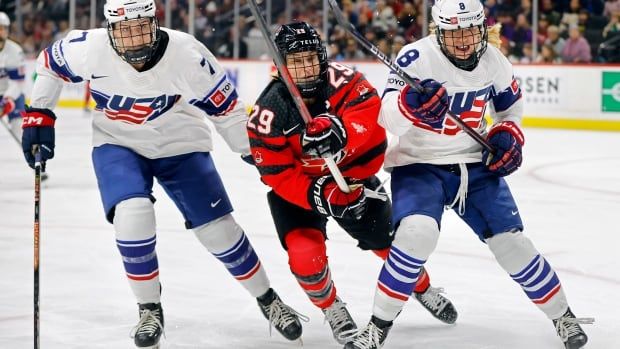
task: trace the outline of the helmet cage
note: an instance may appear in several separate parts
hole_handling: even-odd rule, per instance
[[[469,71],[475,69],[487,48],[488,40],[488,32],[486,22],[485,20],[481,25],[472,26],[468,28],[456,29],[450,30],[442,29],[440,25],[436,27],[436,38],[441,50],[451,63],[452,62],[458,68]],[[453,53],[459,51],[455,42],[470,42],[469,38],[473,36],[473,45],[475,48],[471,55],[466,58],[461,58]],[[452,45],[448,45],[446,41],[446,32],[452,32]],[[477,28],[478,33],[472,33],[472,30],[467,30]],[[459,31],[461,34],[460,41],[458,35]]]
[[[155,17],[142,17],[138,16],[137,18],[123,20],[112,23],[108,21],[107,29],[110,42],[114,50],[122,59],[131,64],[141,64],[147,62],[153,55],[159,42],[160,35],[158,22]],[[149,42],[136,48],[133,43],[138,38],[142,37],[142,42],[147,42],[144,36],[149,36]],[[148,18],[148,25],[143,23],[143,18]]]
[[[327,80],[327,73],[328,63],[326,50],[319,35],[314,28],[306,23],[302,22],[283,25],[277,32],[275,38],[275,43],[282,58],[287,62],[287,55],[294,53],[307,52],[317,53],[318,61],[318,73],[315,79],[310,81],[296,82],[295,83],[302,97],[307,98],[315,97],[326,88]],[[307,62],[306,55],[301,55],[305,58],[301,60],[303,67],[296,64],[292,67],[287,65],[288,70],[296,70],[307,69],[310,67]],[[316,70],[314,66],[310,69]]]

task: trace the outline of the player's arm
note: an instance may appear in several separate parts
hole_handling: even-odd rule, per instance
[[[21,48],[17,46],[17,50],[10,55],[7,60],[6,69],[5,67],[8,77],[8,86],[3,96],[5,98],[9,98],[14,101],[22,95],[24,90],[25,68],[24,54]]]
[[[294,154],[289,142],[289,137],[294,138],[293,134],[285,135],[283,129],[288,126],[284,124],[288,118],[285,110],[287,103],[279,96],[273,96],[277,93],[262,94],[252,109],[247,124],[247,133],[254,162],[263,182],[270,187],[280,196],[288,201],[306,209],[311,209],[306,193],[311,184],[312,179],[303,173],[301,164]]]
[[[349,150],[358,148],[371,139],[370,135],[374,133],[378,126],[378,118],[381,107],[381,100],[378,95],[376,90],[365,78],[360,72],[359,77],[354,84],[349,87],[351,91],[347,95],[341,115],[342,120],[348,136],[345,148]]]
[[[523,104],[521,90],[517,81],[512,74],[512,66],[505,57],[498,55],[498,72],[494,79],[491,101],[491,115],[493,119],[493,124],[487,136],[488,143],[497,151],[494,155],[485,150],[483,152],[483,161],[491,171],[500,176],[505,176],[511,174],[519,168],[522,162],[522,148],[524,145],[525,139],[520,127],[523,109]]]
[[[205,112],[206,116],[214,125],[217,131],[224,139],[232,151],[243,154],[249,154],[249,144],[246,129],[247,115],[244,104],[239,98],[236,88],[224,69],[209,50],[196,40],[194,44],[197,53],[192,58],[191,64],[193,68],[189,69],[191,85],[196,94],[190,98],[189,103]]]
[[[86,38],[89,32],[81,31],[71,31],[66,37],[53,43],[41,52],[37,60],[37,77],[34,83],[30,106],[26,108],[23,119],[22,147],[26,160],[30,166],[34,167],[34,157],[32,150],[35,145],[39,146],[42,162],[54,157],[55,137],[54,127],[56,116],[52,110],[56,105],[62,89],[63,82],[82,82],[86,74]]]

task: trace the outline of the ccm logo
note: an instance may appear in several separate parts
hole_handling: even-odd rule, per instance
[[[43,124],[43,117],[42,117],[26,116],[28,117],[24,117],[23,122],[24,126],[41,125]]]

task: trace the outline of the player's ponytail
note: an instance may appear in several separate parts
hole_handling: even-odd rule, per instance
[[[487,29],[488,33],[488,44],[489,44],[499,49],[501,45],[501,37],[500,33],[501,29],[501,23],[497,23]]]

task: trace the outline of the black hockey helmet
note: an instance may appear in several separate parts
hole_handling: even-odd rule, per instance
[[[316,52],[319,63],[319,74],[313,81],[301,82],[296,83],[302,97],[307,98],[315,97],[318,93],[325,89],[327,82],[327,70],[328,66],[327,53],[319,34],[312,26],[305,22],[296,22],[283,25],[277,31],[275,37],[275,43],[281,56],[285,61],[288,54],[302,52]]]

